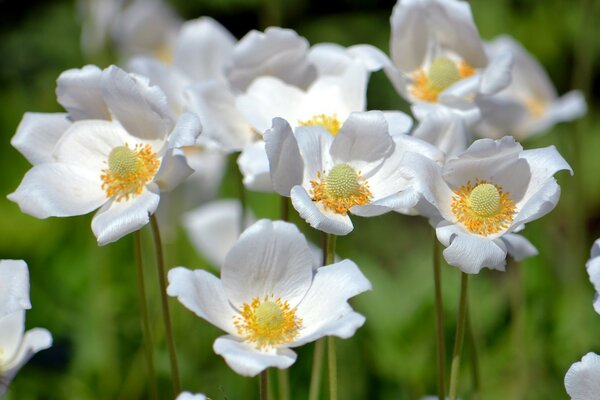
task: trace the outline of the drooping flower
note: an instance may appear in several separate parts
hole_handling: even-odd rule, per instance
[[[110,243],[145,225],[158,206],[161,191],[171,190],[192,172],[179,148],[194,144],[201,129],[200,123],[195,115],[186,113],[176,121],[167,109],[165,96],[159,88],[149,85],[145,79],[112,66],[102,72],[94,66],[67,72],[72,78],[72,91],[66,92],[58,91],[58,97],[74,120],[59,137],[52,149],[38,158],[17,189],[7,197],[18,204],[22,211],[38,218],[81,215],[101,207],[92,221],[92,229],[100,245]],[[25,154],[36,154],[38,146],[47,144],[29,129],[26,142],[21,140],[19,149]]]
[[[25,262],[21,260],[0,260],[0,318],[5,315],[10,314],[18,310],[30,309],[31,305],[29,297],[29,276],[27,266]]]
[[[175,268],[169,272],[168,294],[177,298],[181,303],[199,316],[228,333],[216,340],[213,347],[216,353],[223,356],[228,365],[241,375],[254,376],[269,367],[287,368],[295,362],[297,354],[290,349],[329,335],[348,338],[364,323],[365,318],[354,311],[347,302],[349,298],[370,289],[370,284],[352,261],[346,260],[314,270],[310,251],[304,237],[293,224],[279,221],[260,220],[245,231],[228,253],[219,279],[202,270],[192,271],[182,267]]]
[[[481,98],[476,101],[481,112],[482,120],[478,125],[476,129],[481,136],[496,138],[501,136],[506,132],[521,140],[550,129],[555,124],[572,120],[582,116],[586,111],[586,103],[580,91],[572,91],[559,98],[555,89],[546,72],[533,56],[524,49],[522,45],[509,36],[501,36],[487,45],[488,54],[493,58],[501,54],[513,54],[514,64],[512,71],[512,80],[509,86],[494,96]]]
[[[591,258],[586,264],[586,268],[591,282],[596,292],[595,297],[594,304],[594,308],[596,312],[600,314],[600,239],[597,239],[594,243],[591,250]]]
[[[44,328],[34,328],[24,333],[25,317],[25,310],[31,308],[29,301],[29,291],[28,272],[26,264],[20,260],[0,260],[0,290],[0,301],[0,398],[6,391],[10,383],[17,373],[32,356],[39,351],[49,348],[52,343],[52,335]]]
[[[582,360],[573,364],[566,373],[564,382],[566,390],[572,400],[600,400],[600,356],[591,352],[583,356]]]
[[[467,273],[478,273],[483,267],[504,270],[507,253],[518,260],[537,254],[535,248],[523,237],[515,233],[523,229],[525,224],[539,218],[548,213],[556,206],[560,195],[560,188],[552,175],[561,170],[571,171],[570,167],[553,146],[539,149],[525,150],[510,136],[498,140],[484,139],[476,140],[465,152],[447,159],[443,167],[415,153],[407,154],[407,160],[422,176],[423,186],[418,189],[424,197],[417,207],[423,215],[428,216],[436,231],[438,239],[446,248],[443,253],[447,262]]]
[[[412,150],[411,146],[427,146],[424,142],[406,135],[400,135],[403,145],[397,145],[390,134],[386,117],[380,112],[352,113],[335,136],[321,126],[300,126],[293,131],[286,121],[278,118],[273,120],[273,126],[265,135],[267,152],[270,164],[271,177],[275,190],[283,196],[290,196],[294,207],[311,226],[324,232],[339,235],[348,234],[353,228],[348,212],[361,216],[376,216],[395,209],[410,209],[417,203],[419,196],[411,187],[415,176],[403,162],[404,154]]]
[[[376,68],[383,68],[386,74],[399,94],[414,105],[413,110],[418,117],[423,114],[418,108],[431,109],[430,105],[441,105],[462,113],[469,109],[477,110],[473,100],[481,95],[486,96],[493,94],[510,84],[511,54],[502,54],[495,59],[488,58],[467,2],[455,0],[398,0],[393,10],[391,18],[392,34],[390,42],[391,60],[379,50],[369,45],[354,46],[353,51],[366,59]]]

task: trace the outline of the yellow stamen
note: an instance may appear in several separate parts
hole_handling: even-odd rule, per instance
[[[262,301],[259,297],[254,298],[250,304],[245,303],[242,307],[241,316],[234,316],[234,324],[237,330],[237,333],[250,343],[254,343],[257,349],[262,349],[292,342],[297,335],[302,327],[302,320],[295,315],[296,308],[291,309],[287,301],[283,301],[279,298],[275,298],[272,296],[265,296]]]
[[[336,114],[331,115],[319,114],[312,117],[311,119],[302,121],[298,121],[298,124],[302,126],[320,126],[324,128],[328,131],[334,136],[337,135],[341,127],[341,122],[337,118]]]
[[[361,182],[362,178],[352,167],[347,164],[338,164],[332,168],[328,174],[317,172],[317,180],[310,182],[312,188],[311,193],[312,201],[321,202],[326,209],[330,210],[342,215],[346,215],[349,209],[356,205],[364,205],[370,203],[371,193],[367,182]],[[325,175],[324,179],[321,177]]]
[[[510,193],[504,193],[500,186],[483,181],[477,180],[473,187],[470,181],[465,185],[454,191],[457,196],[452,198],[451,209],[458,221],[469,231],[478,235],[487,236],[501,231],[508,228],[513,219],[516,209],[514,202],[510,197]]]
[[[538,98],[534,97],[530,97],[524,101],[526,107],[530,115],[535,118],[539,118],[544,114],[546,109],[546,105],[544,101]]]
[[[157,154],[153,152],[150,146],[138,144],[133,150],[127,144],[124,146],[119,146],[114,148],[110,153],[108,159],[108,168],[102,170],[101,180],[103,181],[101,188],[105,191],[108,198],[115,198],[116,201],[127,200],[132,196],[140,194],[147,183],[153,179],[160,165]]]
[[[422,68],[412,74],[413,84],[410,88],[411,94],[418,99],[429,102],[436,102],[440,93],[455,83],[474,74],[476,70],[463,60],[457,63],[450,59],[445,57],[437,57],[431,64],[427,73]]]

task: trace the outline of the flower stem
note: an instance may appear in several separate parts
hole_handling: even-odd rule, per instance
[[[268,377],[268,370],[265,370],[261,372],[260,377],[260,400],[267,400],[269,399],[268,388],[269,384]]]
[[[280,220],[284,221],[289,222],[289,198],[284,196],[280,196]]]
[[[437,358],[438,398],[440,400],[445,400],[445,352],[444,329],[443,306],[443,301],[441,287],[441,270],[440,247],[434,230],[433,241],[433,265],[434,283],[436,322],[437,352]]]
[[[479,360],[477,346],[472,326],[471,319],[470,310],[467,306],[466,325],[466,338],[469,349],[471,365],[473,393],[472,392],[471,399],[474,400],[479,400],[481,397],[481,384],[480,373]]]
[[[329,382],[329,388],[330,400],[337,400],[337,365],[335,343],[335,337],[327,337],[328,351],[328,360]],[[326,239],[326,250],[325,265],[334,264],[336,243],[337,236],[331,234],[327,234]]]
[[[158,400],[158,392],[156,380],[153,356],[152,338],[151,333],[147,303],[147,299],[144,278],[144,273],[142,251],[141,233],[139,230],[134,232],[134,251],[137,275],[138,287],[140,302],[140,309],[143,338],[143,344],[148,372],[148,381],[150,385],[150,398],[153,400]]]
[[[468,274],[461,272],[461,279],[460,298],[454,348],[451,369],[449,392],[449,396],[450,400],[456,400],[457,396],[457,390],[459,378],[460,366],[460,361],[464,336],[467,310]]]
[[[321,338],[315,342],[315,346],[313,358],[313,362],[311,374],[311,378],[309,392],[309,400],[318,400],[320,392],[322,371],[324,347],[325,343],[325,338]]]
[[[169,307],[167,293],[166,277],[162,244],[158,223],[156,217],[153,213],[150,218],[155,247],[157,267],[158,276],[160,288],[162,309],[167,344],[168,348],[171,367],[171,376],[175,398],[181,391],[178,365],[174,339],[173,334]]]
[[[278,369],[278,379],[279,387],[278,385],[279,397],[280,400],[290,400],[289,374],[288,369]]]

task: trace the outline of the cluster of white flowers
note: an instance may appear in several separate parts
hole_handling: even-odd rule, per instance
[[[561,193],[554,174],[571,168],[554,147],[526,150],[517,141],[546,130],[556,123],[584,115],[585,103],[578,91],[559,97],[542,68],[515,40],[504,36],[488,43],[481,40],[467,2],[456,0],[398,0],[391,16],[390,56],[369,44],[346,47],[328,43],[313,45],[290,29],[271,27],[262,32],[252,31],[238,41],[220,24],[207,16],[183,23],[156,0],[143,7],[135,0],[123,11],[121,2],[89,1],[87,11],[96,19],[85,31],[83,42],[92,49],[112,34],[126,57],[124,68],[87,66],[65,72],[58,78],[57,99],[67,113],[26,113],[11,143],[34,165],[10,198],[24,212],[38,218],[84,215],[98,208],[91,227],[101,246],[142,228],[159,206],[160,192],[171,191],[193,173],[197,203],[213,196],[223,174],[225,155],[239,152],[238,163],[246,189],[288,196],[300,216],[316,229],[331,235],[347,235],[354,229],[349,214],[370,218],[389,212],[427,216],[444,248],[445,261],[466,273],[477,274],[483,267],[504,270],[508,255],[519,261],[538,252],[520,233],[528,223],[554,210]],[[168,292],[194,313],[228,333],[214,342],[214,348],[238,374],[253,376],[269,367],[288,368],[297,356],[290,348],[332,335],[348,339],[366,320],[349,306],[348,299],[372,288],[368,280],[350,259],[324,266],[294,224],[260,219],[243,232],[240,219],[253,220],[237,203],[214,203],[183,215],[194,244],[221,270],[221,280],[204,271],[178,267],[170,271]],[[17,325],[8,353],[0,347],[0,378],[10,378],[28,355],[50,344],[47,332],[35,332],[33,345],[22,339],[23,311],[29,303],[21,292],[4,301],[1,290],[0,308],[14,317],[0,316],[0,338],[5,339],[5,324]],[[400,111],[367,111],[366,94],[370,72],[382,69],[399,95],[409,102],[416,121]],[[161,40],[138,35],[151,21],[161,21],[156,28]],[[600,270],[593,260],[587,268],[599,290]],[[580,384],[570,379],[567,375],[569,394]],[[182,392],[181,399],[204,397]],[[20,287],[10,282],[9,295]],[[171,17],[156,18],[162,11]]]

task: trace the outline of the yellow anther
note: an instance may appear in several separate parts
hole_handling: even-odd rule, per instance
[[[319,114],[314,116],[310,119],[302,121],[298,121],[298,124],[302,126],[320,126],[324,128],[334,136],[336,136],[339,131],[341,127],[341,122],[337,118],[336,114],[331,115]]]

